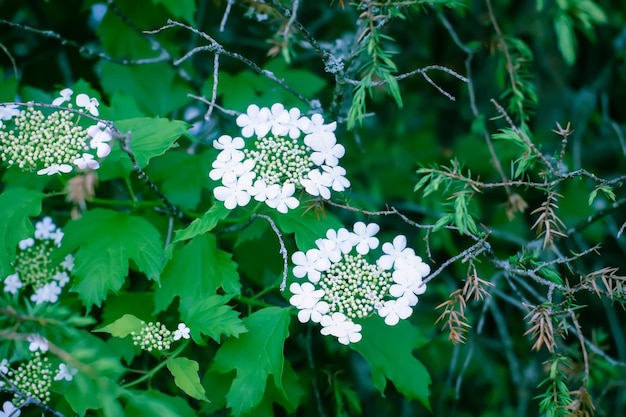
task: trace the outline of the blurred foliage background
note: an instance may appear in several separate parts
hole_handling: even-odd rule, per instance
[[[275,10],[294,7],[292,2],[123,0],[102,3],[91,0],[0,0],[0,100],[49,100],[58,89],[86,81],[103,104],[102,117],[113,119],[145,115],[184,120],[195,125],[188,141],[211,150],[210,141],[234,128],[234,117],[216,108],[209,120],[203,120],[214,85],[214,55],[208,51],[195,54],[183,62],[176,61],[197,46],[210,44],[199,35],[179,27],[148,35],[142,31],[158,29],[174,18],[213,37],[222,47],[271,72],[309,100],[318,100],[314,109],[237,58],[221,55],[216,103],[224,109],[242,112],[251,103],[268,106],[275,102],[326,113],[339,121],[337,137],[347,149],[343,164],[353,185],[342,204],[372,212],[394,207],[416,223],[434,225],[447,211],[447,196],[437,191],[425,197],[422,190],[415,191],[418,166],[446,165],[455,158],[472,177],[486,183],[501,181],[485,138],[509,126],[491,100],[499,102],[546,156],[559,155],[563,138],[552,131],[571,122],[572,130],[560,169],[567,173],[583,168],[606,180],[623,176],[626,168],[626,109],[626,3],[606,0],[468,1],[381,2],[391,18],[381,26],[381,44],[401,74],[436,64],[468,78],[467,83],[445,71],[433,70],[426,73],[449,98],[419,74],[397,81],[403,104],[400,108],[384,86],[373,87],[366,101],[365,117],[350,130],[347,126],[355,85],[341,84],[342,101],[336,97],[339,76],[328,69],[300,31],[294,29],[286,39],[282,35],[287,19]],[[468,302],[465,314],[470,325],[466,343],[452,344],[436,320],[442,312],[436,308],[467,279],[468,264],[457,260],[431,281],[411,320],[431,341],[415,353],[426,366],[432,378],[431,411],[397,393],[390,384],[383,397],[371,387],[367,366],[355,352],[337,356],[325,340],[316,341],[317,375],[328,415],[403,416],[539,416],[539,384],[548,376],[550,353],[544,348],[534,352],[520,293],[544,301],[545,288],[529,280],[512,287],[505,271],[478,257],[474,263],[480,277],[496,285],[487,300]],[[626,216],[621,182],[614,184],[617,206],[603,194],[588,205],[595,184],[582,176],[561,183],[558,214],[567,229],[578,228],[558,243],[564,257],[600,243],[602,251],[557,268],[563,280],[573,282],[584,275],[607,266],[623,269],[626,244],[622,231]],[[585,306],[579,320],[585,336],[615,362],[591,352],[590,392],[597,416],[622,415],[626,409],[626,338],[623,324],[626,317],[619,298],[597,297],[594,293],[581,295],[575,304]],[[492,252],[502,260],[542,247],[532,227],[537,217],[530,213],[545,201],[545,191],[537,187],[515,187],[530,209],[507,217],[507,193],[502,186],[482,190],[474,196],[468,209],[482,230],[489,230]],[[300,1],[296,19],[325,50],[338,57],[348,57],[363,23],[357,5],[342,1]],[[391,236],[403,232],[434,270],[475,243],[470,236],[446,229],[430,234],[393,215],[373,216],[326,204],[323,209],[345,223],[375,218]],[[220,246],[233,251],[251,293],[259,291],[281,271],[282,262],[270,230],[266,228],[242,237],[231,233],[220,237]],[[495,139],[493,145],[506,178],[514,178],[514,164],[524,150],[511,141]],[[558,345],[574,362],[568,372],[573,392],[583,370],[575,333],[568,333]],[[168,196],[166,181],[170,160],[156,158],[147,169]],[[211,182],[197,173],[197,186],[204,190],[188,213],[201,212],[209,207]],[[368,54],[352,58],[346,77],[358,81]],[[319,415],[314,398],[308,398],[296,415]],[[296,365],[305,360],[293,345],[288,351]],[[530,169],[523,178],[540,180],[539,169]],[[114,182],[101,192],[116,195]],[[133,66],[132,61],[152,59],[156,62]],[[205,96],[205,103],[188,95]]]

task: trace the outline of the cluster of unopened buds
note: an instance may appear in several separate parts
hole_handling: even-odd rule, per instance
[[[167,351],[171,348],[171,343],[183,339],[190,339],[190,329],[183,323],[179,323],[177,329],[173,332],[160,322],[142,322],[143,327],[137,332],[134,331],[130,333],[134,345],[138,346],[143,350],[150,352],[154,350],[157,351]]]
[[[208,176],[215,181],[221,180],[222,184],[214,189],[215,198],[223,202],[228,209],[247,205],[253,198],[282,213],[299,206],[299,200],[294,196],[297,190],[302,190],[312,196],[327,199],[331,198],[331,191],[341,192],[350,186],[345,169],[339,165],[339,159],[344,156],[345,148],[337,142],[335,134],[336,122],[325,124],[323,117],[319,113],[310,117],[302,116],[298,108],[285,109],[282,104],[277,103],[269,108],[250,105],[246,113],[239,116],[236,121],[241,130],[241,137],[234,137],[223,135],[213,142],[214,147],[220,151]],[[254,138],[247,142],[244,138]]]
[[[31,334],[27,339],[30,358],[20,363],[12,364],[6,359],[0,360],[0,387],[7,385],[6,380],[19,391],[15,393],[13,402],[19,406],[29,397],[35,398],[45,404],[50,400],[50,389],[53,381],[72,381],[79,370],[63,362],[59,363],[56,370],[46,354],[50,343],[43,337],[37,334]],[[21,411],[10,402],[4,402],[3,411],[9,410],[14,414],[5,414],[9,416],[19,416]]]
[[[52,251],[61,245],[63,234],[62,230],[56,226],[50,217],[46,217],[36,223],[34,237],[23,239],[18,244],[18,250],[15,261],[11,265],[15,272],[5,277],[3,281],[5,293],[16,295],[27,287],[31,287],[33,292],[30,298],[35,304],[48,303],[56,303],[63,288],[70,281],[70,274],[74,266],[74,259],[72,255],[68,255],[58,266],[52,262]]]
[[[379,247],[379,240],[375,237],[380,227],[374,223],[356,222],[352,232],[344,228],[327,230],[326,238],[316,239],[316,247],[296,252],[291,256],[294,264],[293,275],[298,279],[306,278],[306,282],[293,282],[289,288],[292,295],[288,302],[300,310],[297,317],[302,324],[311,321],[322,324],[321,334],[335,336],[342,345],[360,341],[362,325],[357,322],[376,313],[383,318],[386,324],[392,326],[409,317],[418,301],[418,295],[424,294],[426,287],[422,279],[430,273],[430,267],[410,248],[406,247],[406,236],[400,235],[382,245],[382,255],[376,257],[373,251]]]
[[[60,106],[67,102],[67,108],[55,108],[45,114],[33,104],[22,110],[15,104],[0,106],[0,157],[3,161],[24,171],[36,171],[38,175],[66,174],[72,172],[75,168],[82,171],[99,169],[99,160],[107,156],[111,151],[110,143],[113,138],[112,130],[104,122],[87,123],[83,120],[91,120],[80,116],[86,112],[94,116],[99,116],[99,101],[83,93],[76,95],[75,104],[78,110],[73,111],[72,90],[67,88],[60,91],[60,96],[52,102],[52,106]]]

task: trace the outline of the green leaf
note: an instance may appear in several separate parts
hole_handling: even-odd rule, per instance
[[[121,65],[106,61],[102,66],[101,82],[105,90],[111,95],[117,92],[122,92],[133,97],[142,111],[151,116],[165,116],[187,104],[190,100],[187,94],[193,93],[192,89],[178,76],[173,68],[167,63],[159,63],[148,65],[139,65],[133,66]]]
[[[174,17],[178,18],[182,18],[189,23],[192,24],[194,23],[194,16],[196,9],[195,0],[151,0],[155,4],[162,4]]]
[[[162,182],[159,187],[160,189],[170,202],[184,210],[195,210],[200,202],[203,192],[211,185],[211,181],[207,173],[211,170],[211,165],[214,158],[210,152],[203,152],[196,154],[190,154],[187,152],[169,152],[164,155],[153,159],[146,171],[151,179],[155,182]]]
[[[396,389],[408,399],[416,399],[430,410],[428,398],[430,394],[429,387],[431,379],[425,366],[413,356],[412,351],[426,344],[428,340],[424,337],[418,329],[412,326],[407,321],[402,321],[395,326],[387,326],[381,318],[377,317],[368,318],[363,324],[362,337],[360,342],[350,345],[350,347],[360,353],[369,363],[372,369],[372,376],[374,385],[382,394],[385,390],[387,379],[393,383]]]
[[[209,402],[206,396],[204,387],[201,385],[198,373],[199,369],[199,366],[197,362],[183,357],[169,359],[165,364],[173,375],[175,384],[188,395],[198,400]]]
[[[123,92],[115,92],[110,99],[110,109],[102,110],[100,116],[101,117],[107,120],[118,120],[132,118],[144,117],[146,116],[143,111],[139,108],[137,103],[133,97]]]
[[[289,361],[285,361],[283,367],[282,384],[283,390],[278,389],[275,382],[267,385],[266,396],[273,402],[280,403],[289,413],[294,413],[300,404],[305,392],[304,388],[298,375],[291,365]],[[274,382],[276,377],[272,377]]]
[[[2,278],[14,272],[9,264],[14,261],[19,241],[34,235],[34,227],[29,217],[38,216],[41,212],[41,202],[46,195],[38,191],[22,188],[15,188],[3,191],[0,195],[0,276]]]
[[[71,356],[75,360],[84,365],[89,372],[79,371],[71,382],[64,384],[63,389],[63,396],[78,415],[83,416],[89,410],[103,410],[102,415],[109,417],[116,417],[124,414],[117,398],[125,392],[115,381],[124,373],[124,369],[120,363],[120,358],[105,342],[86,331],[81,331],[78,337],[74,339],[71,346],[63,346]]]
[[[155,308],[156,312],[165,310],[175,297],[179,296],[181,309],[185,309],[194,305],[199,297],[208,297],[215,294],[220,287],[227,294],[239,294],[241,286],[237,269],[237,264],[231,259],[232,255],[217,248],[216,237],[210,233],[198,236],[185,245],[178,247],[174,250],[171,258],[164,268],[161,277],[161,286],[155,289]]]
[[[139,166],[143,168],[147,165],[151,158],[161,155],[174,146],[174,142],[187,131],[188,124],[183,121],[163,119],[163,118],[146,118],[140,118],[128,119],[115,122],[115,127],[123,133],[131,131],[130,147],[134,155]]]
[[[554,21],[554,29],[556,34],[558,47],[565,61],[568,65],[572,65],[576,59],[577,42],[573,28],[573,24],[571,18],[566,13],[562,12],[558,13]]]
[[[145,326],[145,322],[138,318],[130,314],[125,314],[117,320],[110,324],[95,330],[95,332],[105,332],[110,334],[115,337],[122,338],[134,332],[139,333]]]
[[[4,68],[0,68],[0,102],[8,102],[16,100],[17,88],[17,80],[14,73],[11,77],[5,77],[5,73]],[[9,69],[8,65],[6,68]]]
[[[149,222],[142,218],[105,209],[94,209],[83,214],[82,218],[71,221],[63,228],[64,234],[63,244],[55,255],[58,261],[77,249],[73,274],[75,278],[72,291],[77,292],[87,309],[94,305],[100,306],[109,291],[118,292],[128,275],[130,259],[150,280],[158,281],[163,261],[163,253],[160,233]]]
[[[219,221],[227,217],[231,211],[225,208],[223,204],[215,204],[200,218],[196,219],[186,228],[175,232],[175,236],[171,244],[190,239],[203,234],[213,229]]]
[[[127,59],[138,59],[155,58],[159,56],[159,52],[152,49],[148,38],[142,34],[118,16],[113,8],[108,8],[106,13],[96,30],[102,46],[108,55],[116,58]],[[115,6],[121,13],[133,22],[134,25],[146,28],[152,28],[165,20],[164,11],[152,7],[149,14],[145,12],[150,5],[149,0],[135,0],[130,2],[123,2]]]
[[[126,396],[128,399],[128,403],[125,409],[125,416],[156,417],[195,417],[198,416],[185,400],[179,397],[173,397],[154,390],[141,391],[133,390]]]
[[[284,393],[282,378],[284,362],[283,347],[288,334],[288,327],[290,320],[289,310],[276,307],[269,307],[258,311],[242,320],[249,330],[237,339],[228,339],[219,349],[214,359],[212,369],[217,372],[227,373],[233,370],[237,370],[237,375],[233,381],[227,396],[227,404],[234,416],[238,417],[252,409],[261,402],[269,374],[273,375],[277,389]]]
[[[616,196],[613,190],[610,186],[604,185],[599,185],[589,194],[588,203],[590,207],[596,198],[599,191],[601,191],[609,200],[614,201],[616,200]]]
[[[214,340],[219,343],[221,335],[238,337],[242,333],[248,331],[239,317],[239,313],[226,304],[230,299],[230,297],[219,295],[214,295],[207,298],[199,296],[194,300],[186,305],[181,304],[181,318],[190,329],[191,335],[194,341],[199,344],[205,344],[202,338],[201,334],[205,334]]]
[[[301,206],[293,210],[290,210],[287,214],[283,214],[272,212],[271,216],[274,220],[279,228],[284,233],[295,233],[295,237],[296,243],[299,249],[304,250],[315,247],[315,240],[326,237],[326,234],[329,229],[338,229],[343,227],[342,223],[329,213],[319,213],[319,218],[315,213],[313,209],[307,211],[307,208]]]

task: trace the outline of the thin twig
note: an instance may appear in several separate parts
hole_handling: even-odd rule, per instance
[[[220,54],[216,52],[214,56],[213,69],[213,81],[211,101],[209,103],[209,107],[204,117],[204,121],[209,121],[212,113],[216,105],[218,84],[219,80],[219,60]]]
[[[274,221],[268,215],[256,213],[251,216],[251,219],[257,218],[262,218],[266,220],[270,225],[272,229],[276,235],[279,241],[280,247],[279,251],[283,258],[283,273],[282,280],[280,286],[280,291],[283,292],[286,288],[287,277],[288,271],[288,253],[281,233]]]
[[[132,59],[125,59],[115,58],[101,52],[94,51],[72,40],[67,39],[52,30],[42,30],[34,28],[2,19],[0,19],[0,23],[26,31],[57,40],[62,46],[70,46],[77,49],[78,52],[86,56],[103,59],[107,61],[124,65],[144,65],[170,61],[170,57],[166,50],[160,47],[160,55],[156,57],[131,60]]]
[[[579,323],[573,310],[570,309],[569,312],[570,317],[574,325],[575,332],[579,340],[583,356],[584,370],[584,378],[582,382],[584,387],[586,387],[589,379],[589,363],[587,351],[584,336],[582,332],[582,329]]]
[[[263,69],[249,59],[238,53],[229,51],[208,34],[183,23],[168,18],[167,24],[155,30],[145,31],[145,33],[151,34],[155,34],[168,29],[176,27],[181,27],[194,33],[208,41],[209,45],[196,47],[189,51],[182,57],[174,61],[174,65],[179,65],[197,53],[202,51],[206,51],[223,55],[236,59],[248,66],[255,72],[269,79],[311,107],[315,105],[314,100],[308,99],[300,93],[294,88],[289,85],[283,80],[278,78],[270,71]]]
[[[224,31],[227,21],[231,11],[232,5],[234,4],[235,0],[228,0],[227,3],[226,8],[221,20],[220,24],[219,31],[222,32]]]
[[[146,172],[140,167],[131,148],[130,139],[132,135],[130,131],[124,134],[117,132],[113,135],[119,139],[120,146],[123,152],[125,152],[129,158],[134,170],[136,171],[139,179],[141,180],[154,192],[165,207],[167,214],[174,217],[180,217],[182,213],[179,208],[170,202],[167,198],[160,190],[150,179]]]
[[[285,13],[285,16],[289,18],[283,30],[283,36],[285,44],[288,44],[288,39],[290,30],[296,19],[297,14],[297,10],[299,6],[299,0],[293,0],[292,9]]]
[[[426,284],[440,274],[447,267],[455,262],[460,259],[467,259],[470,255],[474,258],[484,251],[486,250],[490,250],[490,244],[486,241],[486,237],[485,237],[470,247],[466,249],[460,253],[450,258],[446,261],[434,272],[430,274],[427,278],[423,280],[423,284]]]

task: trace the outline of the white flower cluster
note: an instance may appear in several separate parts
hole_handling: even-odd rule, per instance
[[[165,325],[159,322],[143,322],[143,328],[138,332],[130,332],[134,345],[138,346],[143,350],[150,352],[153,350],[164,351],[169,350],[173,341],[177,341],[181,339],[190,339],[190,329],[183,323],[179,323],[177,329],[173,332],[168,329]]]
[[[430,273],[430,267],[410,248],[406,247],[406,237],[401,235],[382,245],[383,255],[371,262],[374,257],[372,250],[379,248],[379,240],[375,237],[380,227],[374,223],[356,222],[352,232],[344,228],[327,231],[326,238],[317,239],[315,248],[296,252],[292,255],[293,273],[296,278],[306,278],[308,282],[293,282],[289,288],[292,295],[288,302],[299,309],[298,320],[303,323],[311,321],[322,325],[321,334],[336,336],[341,344],[355,343],[361,339],[361,325],[354,322],[374,314],[383,317],[386,324],[392,326],[409,317],[418,301],[418,297],[427,289],[422,279]]]
[[[32,107],[20,111],[16,105],[0,106],[0,158],[10,165],[17,165],[21,170],[36,171],[38,175],[53,175],[59,173],[71,173],[75,167],[81,170],[97,170],[100,165],[96,157],[104,158],[112,151],[109,143],[114,138],[111,129],[101,122],[86,128],[78,125],[76,114],[64,109],[57,110],[47,116]],[[75,102],[81,112],[85,111],[94,116],[99,116],[98,100],[82,93],[76,96]],[[72,107],[71,99],[73,91],[67,87],[60,92],[60,96],[51,103],[57,107],[69,101],[68,107]],[[2,121],[12,120],[14,126],[6,127]]]
[[[12,266],[15,272],[3,279],[5,293],[16,294],[23,288],[27,286],[32,286],[34,292],[30,297],[31,301],[40,304],[45,302],[56,303],[62,289],[69,281],[71,272],[74,266],[74,259],[72,255],[67,255],[63,262],[57,266],[51,266],[51,253],[55,246],[60,248],[63,235],[62,230],[56,226],[50,217],[46,217],[35,224],[35,231],[34,238],[27,238],[18,243],[18,252]]]
[[[324,118],[318,113],[309,118],[301,115],[299,109],[293,108],[288,110],[278,103],[268,108],[250,104],[246,113],[239,116],[236,121],[237,125],[242,128],[240,137],[222,136],[213,143],[215,148],[220,150],[209,176],[216,181],[221,180],[222,185],[215,188],[214,193],[216,199],[222,201],[228,209],[247,205],[253,197],[256,201],[262,202],[282,213],[299,206],[299,201],[294,195],[297,189],[302,189],[311,196],[329,199],[332,191],[341,192],[350,186],[345,169],[339,165],[339,159],[345,154],[345,148],[337,142],[335,135],[336,123],[324,124]],[[246,143],[243,138],[255,137],[255,141]]]
[[[14,403],[22,405],[24,401],[24,396],[36,398],[46,404],[50,398],[50,389],[52,380],[57,381],[63,380],[68,381],[72,381],[78,370],[65,363],[59,363],[58,368],[55,373],[46,355],[49,343],[45,338],[37,334],[33,334],[28,337],[29,349],[32,353],[32,358],[24,363],[18,365],[17,368],[13,368],[7,359],[0,360],[0,388],[8,384],[4,381],[7,381],[22,392],[15,392]],[[15,408],[11,402],[4,402],[3,409],[0,413],[0,417],[7,416],[19,416],[21,411]]]

